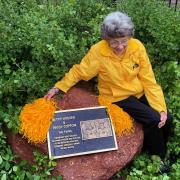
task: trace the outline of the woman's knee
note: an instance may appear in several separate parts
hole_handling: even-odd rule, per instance
[[[151,120],[150,125],[154,126],[158,126],[158,125],[160,121],[160,113],[156,112],[153,112],[152,115],[152,122]],[[170,113],[168,111],[167,116],[166,125],[169,126],[173,125],[172,124],[172,117]]]
[[[154,126],[158,126],[158,124],[160,121],[160,114],[156,111],[155,110],[151,110],[149,113],[149,118],[150,116],[149,120],[150,119],[148,123],[149,125]]]
[[[159,113],[155,111],[156,112],[152,112],[151,117],[152,115],[152,120],[150,124],[154,125],[158,125],[160,121],[160,113]],[[170,125],[172,124],[172,117],[170,113],[168,111],[167,116],[167,118],[166,123]]]
[[[168,112],[167,113],[167,117],[166,124],[170,125],[171,127],[173,119],[172,115]]]

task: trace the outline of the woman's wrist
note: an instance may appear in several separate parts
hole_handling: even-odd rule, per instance
[[[51,89],[55,90],[56,93],[59,93],[60,91],[60,89],[56,87],[54,87]]]

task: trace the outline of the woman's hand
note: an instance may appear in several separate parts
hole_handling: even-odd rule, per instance
[[[159,128],[163,127],[165,125],[167,118],[167,113],[163,111],[161,112],[160,113],[160,121],[158,125]]]
[[[55,95],[61,91],[59,89],[54,87],[55,88],[50,89],[46,95],[43,97],[49,100]]]

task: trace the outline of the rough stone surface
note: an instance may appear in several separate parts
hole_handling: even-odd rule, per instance
[[[121,169],[133,159],[141,150],[143,142],[143,132],[141,126],[135,122],[135,133],[125,136],[117,137],[118,150],[116,151],[104,152],[96,154],[87,155],[58,159],[56,168],[53,170],[52,174],[55,176],[62,174],[64,180],[108,180],[114,174]],[[63,109],[67,109],[84,107],[93,106],[97,106],[98,104],[96,96],[93,93],[90,87],[85,83],[79,85],[74,87],[64,96],[63,100],[59,101],[59,106]],[[33,152],[32,154],[33,149],[38,149],[42,152],[46,154],[48,153],[47,144],[48,143],[38,144],[35,146],[27,143],[27,141],[17,134],[13,134],[11,131],[7,131],[8,142],[11,146],[14,153],[20,157],[20,159],[24,159],[34,164],[33,160]]]

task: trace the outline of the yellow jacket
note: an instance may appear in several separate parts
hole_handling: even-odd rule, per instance
[[[164,98],[162,90],[160,86],[156,82],[152,68],[148,57],[145,49],[143,45],[139,40],[131,38],[128,42],[128,46],[125,53],[120,57],[113,53],[107,42],[103,40],[92,46],[90,50],[82,60],[80,64],[77,64],[72,67],[68,73],[66,73],[64,78],[56,83],[55,86],[65,92],[79,81],[83,80],[87,81],[98,74],[98,85],[99,93],[106,98],[112,102],[120,101],[132,95],[138,98],[145,94],[151,107],[152,107],[159,112],[163,111],[167,112]]]

